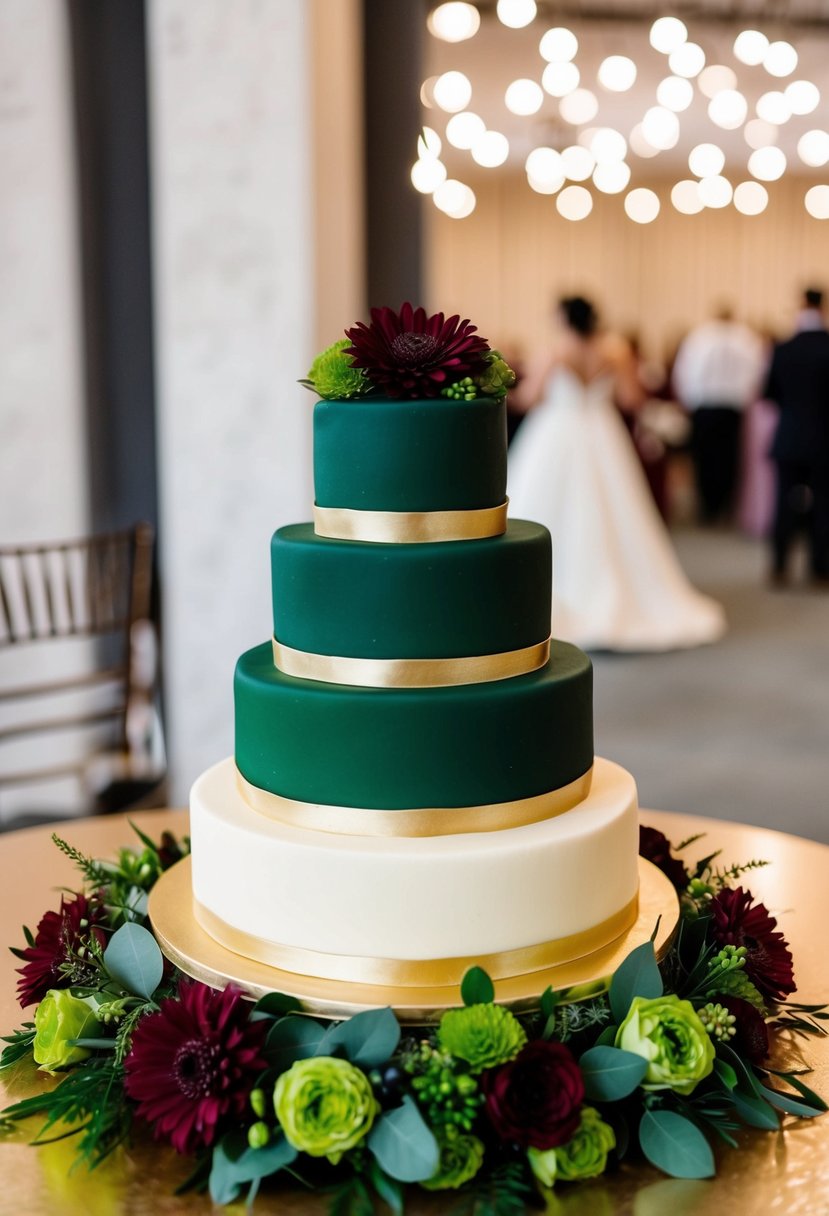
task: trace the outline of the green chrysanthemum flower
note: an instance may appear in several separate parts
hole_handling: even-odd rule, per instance
[[[467,1062],[472,1073],[478,1073],[509,1061],[516,1056],[527,1040],[524,1030],[509,1010],[490,1002],[447,1011],[442,1017],[438,1031],[438,1040],[442,1048],[453,1056]]]
[[[486,395],[499,397],[504,396],[509,388],[513,387],[516,381],[516,374],[503,358],[499,351],[491,350],[485,357],[485,363],[482,369],[476,373],[474,379],[479,391]]]
[[[380,1108],[374,1096],[369,1080],[361,1070],[345,1060],[331,1057],[313,1057],[296,1061],[289,1070],[279,1076],[274,1091],[274,1106],[276,1115],[288,1140],[294,1147],[315,1157],[327,1157],[334,1165],[368,1133]]]
[[[429,1179],[421,1184],[427,1190],[457,1189],[473,1178],[480,1168],[484,1157],[484,1145],[477,1136],[457,1134],[451,1137],[439,1136],[440,1159],[436,1173]]]
[[[371,386],[367,377],[362,370],[353,366],[352,356],[344,354],[345,349],[351,345],[348,339],[341,339],[331,345],[314,359],[305,384],[312,389],[323,399],[347,400],[365,394]]]

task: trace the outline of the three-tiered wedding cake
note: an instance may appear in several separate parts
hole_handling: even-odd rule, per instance
[[[242,655],[235,673],[236,754],[198,778],[190,797],[195,917],[212,938],[238,954],[300,975],[394,986],[455,985],[474,962],[497,978],[538,971],[599,950],[628,930],[637,916],[637,795],[629,773],[593,755],[591,664],[582,651],[551,638],[551,541],[546,528],[506,518],[506,411],[502,397],[385,399],[373,394],[360,400],[320,400],[314,411],[315,522],[281,528],[271,540],[274,639]]]

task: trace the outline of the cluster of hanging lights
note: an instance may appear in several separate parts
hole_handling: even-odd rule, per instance
[[[570,220],[584,219],[593,208],[593,191],[623,196],[624,211],[635,223],[649,223],[660,213],[660,199],[654,191],[632,185],[628,152],[651,159],[676,147],[681,137],[681,116],[698,96],[703,98],[711,125],[725,132],[741,130],[745,141],[747,177],[735,184],[724,174],[726,155],[715,141],[696,145],[687,159],[690,175],[676,182],[669,196],[674,208],[685,215],[732,205],[746,217],[762,213],[769,200],[767,185],[781,178],[788,168],[786,155],[777,144],[781,125],[814,112],[821,102],[820,91],[812,81],[794,78],[799,53],[789,41],[772,40],[759,30],[745,29],[734,38],[732,53],[736,64],[765,71],[770,86],[751,108],[732,65],[707,62],[704,48],[690,39],[687,24],[673,15],[654,20],[648,36],[651,49],[666,58],[666,72],[640,118],[626,134],[607,125],[594,126],[603,100],[629,91],[637,81],[638,65],[629,55],[611,54],[600,62],[595,81],[585,80],[576,61],[580,45],[575,33],[563,25],[544,30],[538,43],[539,61],[532,74],[512,81],[504,92],[503,105],[514,116],[531,118],[553,99],[562,122],[574,129],[572,142],[562,147],[538,146],[524,159],[528,185],[539,193],[554,196],[558,213]],[[472,188],[449,176],[440,155],[445,143],[468,154],[479,167],[496,168],[506,162],[511,151],[506,133],[489,127],[473,108],[473,83],[461,71],[451,70],[423,83],[420,96],[424,106],[447,115],[443,140],[434,125],[425,127],[418,142],[418,158],[412,168],[412,183],[452,219],[470,216],[477,203]],[[433,9],[426,20],[432,36],[453,44],[476,36],[482,20],[475,4],[452,0]],[[811,169],[829,164],[829,131],[816,127],[804,131],[797,143],[797,157]],[[536,0],[497,0],[496,19],[507,29],[522,29],[537,19]],[[819,184],[806,191],[804,206],[814,218],[829,218],[829,185]]]

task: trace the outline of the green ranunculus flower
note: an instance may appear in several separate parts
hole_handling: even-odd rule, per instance
[[[425,1189],[434,1191],[459,1188],[476,1175],[483,1161],[485,1149],[482,1141],[473,1135],[458,1134],[451,1137],[443,1135],[438,1137],[440,1156],[437,1171],[432,1177],[421,1184]]]
[[[670,1089],[684,1095],[690,1094],[698,1083],[713,1071],[715,1049],[705,1027],[690,1002],[672,994],[652,999],[637,997],[632,1001],[629,1012],[619,1027],[615,1041],[616,1046],[645,1058],[649,1065],[641,1085],[644,1090]]]
[[[36,1032],[33,1044],[33,1054],[35,1061],[43,1071],[52,1072],[83,1060],[90,1054],[88,1049],[72,1045],[69,1041],[78,1038],[94,1038],[102,1034],[97,1015],[96,1001],[91,997],[79,998],[67,989],[49,990],[36,1009],[34,1017]]]
[[[380,1108],[368,1079],[359,1069],[346,1060],[330,1057],[314,1057],[300,1060],[278,1078],[274,1092],[275,1113],[289,1142],[298,1149],[314,1157],[327,1157],[334,1165],[368,1133]]]
[[[510,1010],[492,1003],[481,1003],[443,1013],[438,1031],[438,1040],[442,1048],[453,1056],[468,1063],[473,1074],[513,1060],[527,1040],[526,1034]]]
[[[308,374],[308,384],[324,399],[335,399],[346,400],[363,395],[371,387],[368,379],[362,369],[353,367],[352,357],[343,353],[351,344],[350,339],[340,339],[322,352],[315,358]]]
[[[516,374],[497,350],[491,350],[486,356],[486,361],[482,369],[475,374],[475,383],[482,394],[499,397],[504,396],[509,388],[513,387],[516,381]]]
[[[616,1146],[616,1138],[613,1128],[603,1120],[595,1108],[584,1106],[580,1113],[580,1125],[570,1140],[563,1145],[544,1152],[528,1149],[532,1171],[544,1182],[539,1166],[549,1172],[551,1177],[563,1181],[574,1181],[595,1177],[603,1173],[606,1167],[608,1153]],[[533,1159],[534,1155],[540,1158],[555,1157],[555,1167],[551,1169],[548,1162],[536,1163]]]

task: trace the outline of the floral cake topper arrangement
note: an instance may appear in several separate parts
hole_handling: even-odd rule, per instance
[[[35,1017],[6,1038],[0,1068],[41,1069],[62,1077],[57,1087],[20,1101],[3,1112],[4,1124],[39,1118],[33,1144],[76,1132],[80,1159],[93,1167],[142,1124],[191,1163],[180,1189],[206,1189],[218,1205],[253,1197],[266,1178],[326,1191],[336,1216],[372,1216],[376,1201],[402,1214],[410,1185],[457,1195],[452,1209],[482,1216],[514,1216],[548,1201],[552,1189],[613,1172],[622,1160],[639,1157],[676,1178],[705,1178],[715,1174],[714,1139],[737,1150],[736,1128],[777,1129],[783,1116],[814,1117],[827,1107],[802,1079],[808,1069],[784,1070],[774,1064],[774,1037],[781,1028],[793,1034],[825,1034],[826,1007],[788,1002],[795,988],[791,951],[768,910],[736,881],[761,862],[719,870],[714,852],[688,870],[662,833],[643,827],[639,850],[668,876],[680,895],[681,917],[676,941],[659,966],[650,941],[634,950],[615,972],[607,990],[592,985],[577,1001],[546,989],[537,1014],[520,1018],[495,1001],[494,985],[478,966],[464,976],[459,1007],[446,1010],[436,1026],[405,1034],[391,1009],[375,1009],[329,1025],[303,1014],[299,1000],[273,992],[254,1003],[233,985],[220,992],[188,978],[166,962],[147,922],[147,894],[163,871],[182,857],[188,846],[165,834],[159,845],[140,833],[142,850],[121,849],[116,862],[93,861],[54,837],[84,875],[86,890],[64,898],[14,952],[21,961],[18,997]]]
[[[389,307],[371,308],[369,325],[359,321],[345,331],[346,337],[334,343],[316,357],[303,384],[324,399],[349,400],[373,395],[401,399],[443,398],[470,400],[480,396],[504,397],[517,378],[498,351],[492,349],[470,321],[456,314],[445,319],[443,312],[429,316],[424,309],[405,302],[397,313]]]

